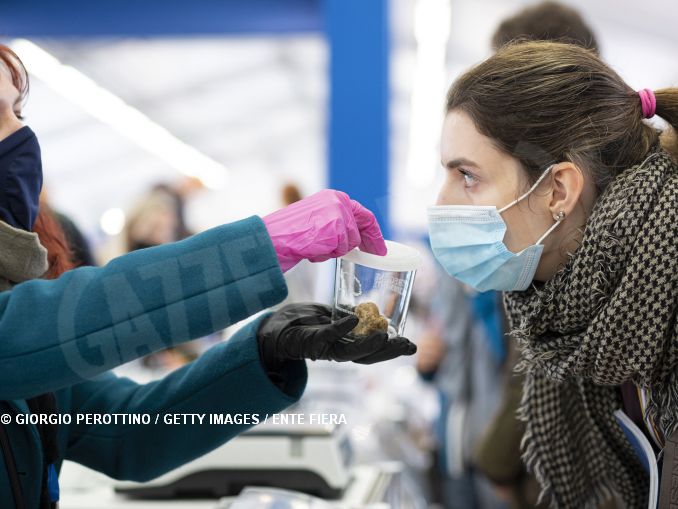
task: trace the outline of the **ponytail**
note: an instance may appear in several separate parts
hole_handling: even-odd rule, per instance
[[[654,93],[656,100],[656,114],[667,122],[673,129],[678,131],[678,88],[665,88],[654,91]]]

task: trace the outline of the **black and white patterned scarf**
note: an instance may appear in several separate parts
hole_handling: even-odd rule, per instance
[[[526,423],[523,450],[524,461],[543,486],[543,498],[558,508],[593,508],[612,494],[617,494],[629,508],[647,507],[648,478],[612,413],[622,406],[618,386],[627,380],[650,391],[650,401],[647,411],[664,434],[671,434],[678,425],[678,334],[676,318],[678,303],[678,167],[664,151],[656,150],[642,164],[628,169],[615,177],[597,201],[585,227],[581,243],[563,268],[546,283],[534,285],[526,291],[505,293],[505,303],[511,329],[522,351],[519,369],[527,373],[520,416]]]

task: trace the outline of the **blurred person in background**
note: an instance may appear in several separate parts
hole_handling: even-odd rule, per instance
[[[156,192],[164,192],[174,203],[174,209],[176,217],[176,223],[175,238],[178,240],[185,239],[196,232],[191,231],[187,224],[186,213],[186,205],[189,200],[206,188],[200,179],[195,177],[185,177],[171,184],[163,183],[155,185],[152,190]]]
[[[553,41],[578,45],[599,54],[600,50],[597,39],[591,28],[576,9],[559,2],[551,1],[544,1],[527,7],[502,21],[494,32],[491,42],[492,47],[495,51],[509,43],[517,41]]]
[[[496,414],[487,427],[483,437],[476,446],[475,461],[476,468],[493,482],[497,495],[509,504],[512,509],[528,509],[534,507],[545,507],[545,503],[538,505],[539,486],[534,476],[529,475],[521,458],[520,445],[525,429],[524,423],[518,419],[517,414],[522,396],[523,376],[514,372],[519,356],[514,341],[508,341],[509,354],[504,375],[504,382],[502,401]],[[557,41],[575,44],[599,54],[597,39],[589,26],[575,9],[557,2],[547,1],[530,6],[501,22],[492,37],[492,45],[495,51],[506,44],[518,41]]]
[[[159,183],[153,186],[146,194],[139,198],[136,205],[132,207],[125,225],[124,233],[127,252],[185,239],[193,234],[186,225],[185,208],[186,199],[202,186],[197,179],[189,178],[174,184]]]
[[[496,292],[480,293],[449,277],[441,270],[437,269],[437,284],[428,304],[427,328],[417,341],[418,350],[416,365],[421,376],[436,386],[440,402],[440,415],[435,429],[437,441],[436,465],[440,473],[442,500],[446,509],[487,509],[501,507],[488,482],[473,466],[473,451],[496,411],[500,396],[502,371],[506,356],[499,299]]]
[[[73,220],[67,215],[61,212],[52,210],[52,214],[57,221],[64,234],[70,248],[72,260],[75,267],[88,266],[94,266],[98,265],[93,254],[88,240]],[[46,202],[44,206],[49,207]],[[41,208],[43,205],[41,202]]]
[[[178,218],[175,199],[164,190],[155,188],[139,200],[137,205],[130,212],[124,228],[127,252],[160,245],[180,240],[187,237],[177,237],[180,229]]]
[[[189,237],[190,233],[186,226],[184,211],[184,197],[174,186],[167,184],[155,184],[148,193],[141,197],[129,213],[123,233],[125,238],[126,252],[130,252],[173,242]],[[200,353],[216,341],[219,337],[219,332],[206,338],[202,338],[170,348],[149,354],[141,359],[141,364],[148,368],[162,372],[170,371],[196,359]]]
[[[303,198],[301,191],[297,185],[293,183],[288,183],[282,186],[281,193],[281,201],[284,206],[290,205],[299,201]]]
[[[44,187],[40,195],[40,208],[47,208],[59,224],[67,242],[71,256],[73,267],[88,266],[96,266],[97,264],[94,257],[89,243],[85,236],[80,229],[70,217],[65,214],[53,209],[50,205],[47,192]]]
[[[178,242],[141,249],[117,258],[103,267],[77,267],[52,280],[41,279],[54,263],[47,238],[33,232],[39,218],[39,197],[42,185],[42,162],[37,136],[19,120],[28,89],[28,74],[18,56],[5,46],[0,47],[0,231],[0,408],[5,415],[47,414],[94,414],[235,413],[257,415],[277,413],[300,399],[307,380],[306,358],[372,364],[415,353],[416,347],[406,339],[377,332],[351,343],[341,341],[359,322],[353,315],[332,323],[330,310],[321,305],[291,305],[254,319],[227,341],[214,346],[198,359],[153,382],[141,385],[110,371],[145,354],[213,333],[282,301],[287,294],[283,274],[303,259],[321,261],[340,256],[357,246],[370,253],[384,255],[387,249],[375,216],[344,193],[327,189],[262,218],[256,216],[209,230]],[[231,425],[194,427],[186,425],[75,422],[50,424],[46,435],[34,423],[0,422],[0,499],[4,507],[54,509],[59,501],[58,475],[63,461],[67,458],[117,479],[150,480],[210,451],[257,423],[253,420]],[[46,406],[30,404],[36,398],[51,400]]]

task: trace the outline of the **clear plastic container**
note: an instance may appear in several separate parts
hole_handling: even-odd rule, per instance
[[[390,337],[403,334],[405,326],[411,293],[417,268],[421,265],[422,258],[418,251],[405,245],[390,241],[386,241],[388,252],[386,256],[373,255],[355,249],[337,260],[335,282],[333,313],[333,320],[337,320],[351,314],[356,314],[356,306],[367,303],[373,303],[387,323],[387,330]],[[369,329],[368,320],[374,323],[376,328],[385,325],[381,319],[373,321],[370,317],[363,322],[365,306],[360,306],[358,314],[362,321],[349,337],[355,337],[366,335],[365,329]]]

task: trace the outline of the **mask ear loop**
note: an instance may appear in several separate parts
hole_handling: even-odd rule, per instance
[[[500,214],[509,208],[513,206],[531,194],[539,185],[545,178],[553,167],[555,165],[552,165],[547,168],[537,180],[530,188],[529,190],[520,196],[515,200],[497,211]]]

